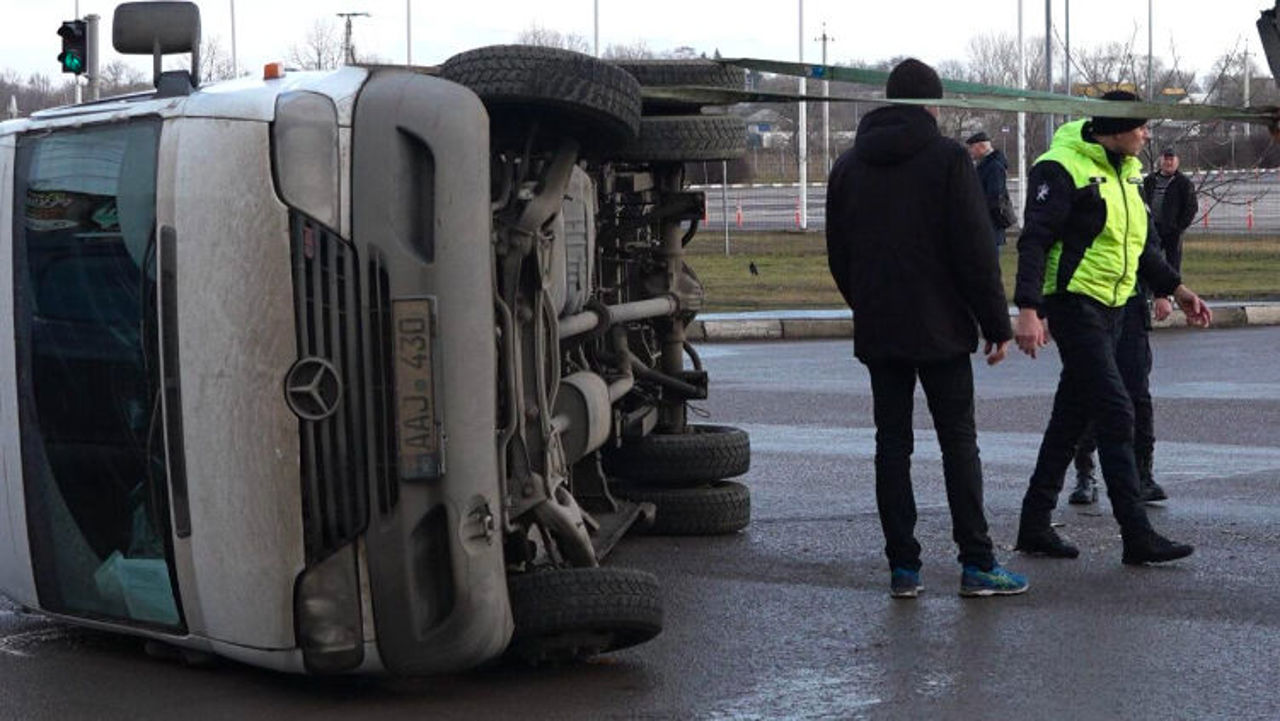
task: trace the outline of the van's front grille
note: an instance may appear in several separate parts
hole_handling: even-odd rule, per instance
[[[334,233],[297,212],[291,214],[290,227],[298,353],[298,361],[286,382],[285,393],[292,409],[300,416],[302,505],[307,563],[312,564],[355,539],[367,526],[368,506],[363,368],[362,363],[359,265],[354,248]]]
[[[373,439],[374,480],[380,514],[388,514],[397,505],[399,488],[394,428],[392,320],[389,281],[383,258],[376,251],[372,251],[368,263],[371,382],[372,386],[370,428]]]

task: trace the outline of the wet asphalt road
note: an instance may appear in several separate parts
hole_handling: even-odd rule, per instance
[[[709,345],[699,348],[713,380],[709,422],[738,424],[752,433],[753,524],[745,533],[721,538],[629,538],[609,562],[652,570],[663,582],[667,615],[665,633],[646,645],[587,664],[538,671],[506,667],[440,679],[299,679],[231,664],[196,671],[147,658],[136,641],[67,627],[0,609],[0,718],[345,718],[531,718],[1210,719],[1276,719],[1280,712],[1280,327],[1203,332],[1165,331],[1154,336],[1158,476],[1173,500],[1151,511],[1157,529],[1198,546],[1195,557],[1159,568],[1123,568],[1117,528],[1106,507],[1059,509],[1062,532],[1083,548],[1075,561],[1022,558],[1010,552],[1021,497],[1047,416],[1058,365],[1053,352],[1034,362],[1020,355],[995,368],[977,367],[979,439],[986,473],[988,518],[1003,561],[1030,576],[1032,590],[1019,598],[961,600],[935,441],[920,398],[914,466],[927,591],[918,601],[890,601],[873,496],[869,390],[864,370],[852,360],[848,341]]]

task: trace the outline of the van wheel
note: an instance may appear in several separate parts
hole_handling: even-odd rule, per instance
[[[193,668],[203,669],[217,666],[220,662],[220,658],[214,654],[208,652],[185,648],[152,639],[147,639],[144,644],[144,653],[149,657],[182,665]]]
[[[614,62],[634,77],[642,87],[691,86],[741,90],[744,85],[744,73],[742,69],[703,59],[672,59],[650,60],[639,59]],[[700,103],[666,99],[650,99],[643,102],[644,113],[658,115],[697,112],[702,108]]]
[[[743,430],[729,426],[688,424],[686,432],[673,434],[652,434],[625,442],[622,446],[602,454],[605,474],[622,478],[641,486],[683,487],[703,484],[745,474],[750,466],[750,446],[748,434]]]
[[[642,527],[642,532],[652,535],[699,536],[732,534],[746,527],[750,521],[750,492],[745,485],[731,481],[718,481],[705,486],[673,489],[621,485],[612,489],[618,497],[637,502],[653,503],[656,511],[652,526]]]
[[[513,45],[501,45],[478,48],[452,56],[440,67],[439,76],[470,88],[483,101],[491,116],[491,128],[499,135],[498,140],[521,140],[520,133],[537,120],[545,132],[560,132],[577,139],[586,149],[612,148],[634,139],[638,133],[641,101],[639,83],[621,68],[584,54],[548,47]]]
[[[578,660],[643,643],[662,631],[663,611],[657,578],[650,573],[633,569],[594,567],[540,570],[509,576],[508,583],[514,622],[514,633],[508,654],[534,665]]]
[[[745,122],[737,116],[723,115],[676,115],[672,116],[646,116],[641,118],[639,136],[635,141],[625,146],[616,153],[615,159],[624,161],[681,162],[724,160],[734,160],[744,156],[747,148]]]

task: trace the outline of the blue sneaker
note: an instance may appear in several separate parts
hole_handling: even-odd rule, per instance
[[[1029,587],[1026,577],[996,564],[987,572],[976,566],[967,565],[963,566],[959,595],[965,597],[982,597],[996,595],[1017,595],[1025,592]]]
[[[893,568],[891,574],[891,582],[890,595],[894,598],[916,598],[924,589],[918,571],[905,568]]]

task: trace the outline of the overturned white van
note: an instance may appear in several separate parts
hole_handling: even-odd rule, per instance
[[[642,110],[641,84],[723,85],[737,82],[734,71],[711,62],[611,64],[566,51],[505,45],[462,53],[438,68],[346,67],[330,72],[278,71],[204,87],[187,71],[158,72],[160,54],[198,48],[199,15],[190,2],[121,4],[115,15],[114,44],[121,52],[156,53],[157,91],[43,112],[0,127],[0,591],[28,608],[76,623],[131,633],[193,653],[211,653],[285,671],[427,673],[470,667],[509,652],[531,660],[581,657],[643,642],[660,632],[663,607],[653,575],[599,564],[626,531],[698,534],[737,532],[750,520],[748,490],[729,478],[747,472],[750,444],[740,429],[687,423],[688,402],[706,397],[707,378],[684,330],[702,304],[702,288],[683,258],[702,213],[702,197],[684,188],[683,162],[736,157],[746,147],[742,122],[677,104]]]

